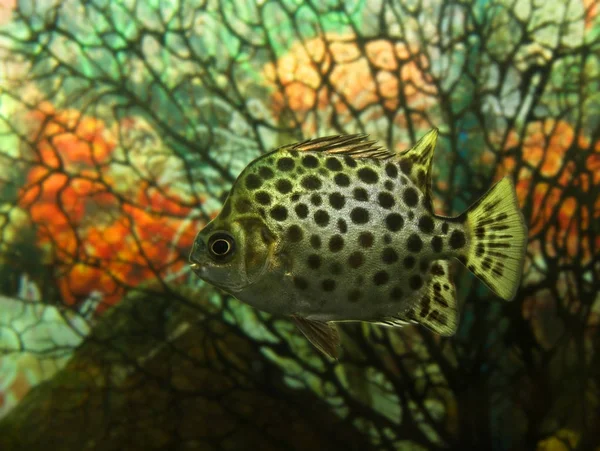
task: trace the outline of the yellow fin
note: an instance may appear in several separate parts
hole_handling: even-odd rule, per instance
[[[420,189],[425,193],[427,199],[431,200],[431,171],[433,156],[439,132],[437,128],[434,128],[425,135],[411,148],[397,154],[395,158],[399,165],[401,172],[409,178]]]
[[[458,326],[458,314],[455,287],[450,278],[450,262],[443,260],[438,260],[431,265],[431,279],[419,293],[418,298],[409,309],[392,317],[387,317],[374,322],[380,325],[395,327],[401,327],[408,324],[420,324],[442,336],[451,336],[455,334]]]
[[[496,294],[507,301],[513,299],[520,284],[527,241],[527,227],[519,207],[515,190],[513,184],[509,178],[503,178],[485,194],[461,216],[466,215],[465,224],[470,237],[466,255],[462,256],[461,261]]]
[[[319,350],[328,356],[337,360],[338,356],[338,349],[340,342],[339,334],[335,324],[321,321],[307,319],[296,315],[291,315],[292,318],[298,328],[313,345]]]

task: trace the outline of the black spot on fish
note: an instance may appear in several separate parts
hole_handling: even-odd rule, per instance
[[[318,194],[313,194],[310,199],[312,204],[316,206],[320,206],[322,203],[322,197]]]
[[[283,179],[278,179],[275,185],[276,189],[282,194],[286,194],[290,192],[291,192],[293,186],[291,182],[289,180],[282,178]]]
[[[250,212],[252,208],[252,204],[249,200],[245,198],[241,198],[236,202],[235,207],[236,211],[239,213],[246,213]]]
[[[373,234],[369,232],[361,232],[358,238],[359,243],[361,247],[365,248],[369,248],[372,247],[374,240]]]
[[[355,269],[360,267],[364,262],[364,257],[362,253],[357,251],[358,252],[354,252],[349,256],[348,261],[348,263],[350,267]]]
[[[294,193],[293,195],[292,193],[291,199],[293,202],[297,202],[300,198],[300,194],[296,193]]]
[[[392,248],[388,247],[383,250],[382,255],[382,261],[387,264],[391,264],[396,262],[399,258],[397,252]]]
[[[358,224],[364,224],[368,222],[369,220],[369,212],[365,208],[359,207],[355,207],[351,212],[350,216],[353,223]]]
[[[342,170],[342,166],[340,162],[337,158],[333,157],[329,157],[326,161],[326,167],[332,171],[338,171]]]
[[[367,191],[363,188],[355,188],[353,192],[354,198],[359,201],[368,201],[368,195]]]
[[[385,271],[379,271],[374,275],[373,280],[374,284],[378,286],[386,284],[389,280],[389,274]]]
[[[485,248],[483,244],[481,243],[479,243],[476,248],[476,256],[478,257],[482,257],[485,253]]]
[[[309,211],[307,205],[303,203],[299,204],[295,206],[295,211],[297,215],[300,219],[305,219],[308,215]]]
[[[434,275],[439,276],[443,276],[445,273],[443,267],[438,263],[434,263],[431,268],[431,273]]]
[[[403,290],[398,286],[394,286],[390,292],[390,299],[393,301],[397,301],[402,299],[403,295]]]
[[[255,174],[250,174],[246,177],[245,182],[246,188],[252,190],[260,188],[261,187],[263,182],[261,178]]]
[[[344,240],[341,235],[335,235],[330,238],[329,243],[329,250],[332,252],[338,252],[343,249],[344,245]]]
[[[466,240],[465,236],[463,232],[459,230],[454,230],[451,235],[450,240],[450,245],[453,249],[457,249],[462,248],[466,244]]]
[[[298,225],[294,224],[288,228],[287,234],[288,238],[291,242],[298,242],[302,240],[303,236],[303,231]]]
[[[423,284],[423,282],[422,278],[418,275],[414,275],[409,278],[409,285],[412,290],[417,290],[421,288]]]
[[[387,229],[393,232],[397,232],[397,231],[401,230],[404,224],[404,220],[402,216],[400,214],[396,213],[392,213],[388,215],[387,216],[385,220]]]
[[[271,197],[268,192],[264,191],[260,191],[255,194],[255,199],[259,204],[264,205],[269,205],[271,202]]]
[[[298,289],[303,290],[307,289],[309,284],[307,280],[301,277],[295,276],[293,279],[294,286]]]
[[[314,270],[316,270],[320,268],[322,261],[321,263],[321,258],[320,256],[315,254],[311,254],[307,259],[307,263],[308,267]]]
[[[419,252],[422,248],[422,243],[423,245],[421,238],[416,234],[411,234],[407,241],[407,246],[408,250],[414,253],[415,253]]]
[[[274,173],[272,169],[268,167],[264,166],[259,169],[259,174],[264,180],[268,180],[274,177]]]
[[[414,267],[416,262],[415,258],[411,256],[408,256],[404,258],[403,263],[405,268],[407,269],[411,269]]]
[[[395,201],[392,195],[386,192],[380,192],[378,196],[378,199],[380,206],[386,209],[389,209],[393,207],[395,203]]]
[[[422,216],[419,220],[419,229],[424,233],[430,234],[433,232],[434,228],[434,223],[431,217],[427,216]]]
[[[312,175],[308,175],[304,177],[303,178],[301,182],[301,183],[304,188],[308,190],[317,190],[321,188],[322,184],[321,180],[316,176]]]
[[[283,221],[287,219],[288,215],[287,209],[283,206],[279,205],[277,205],[271,209],[270,213],[271,217],[277,221]]]
[[[334,280],[330,279],[324,279],[322,283],[322,289],[325,291],[329,292],[335,290],[336,284]]]
[[[400,162],[400,168],[403,173],[407,175],[410,175],[412,168],[412,163],[410,160],[406,159],[402,159]]]
[[[321,227],[326,227],[329,223],[330,218],[328,213],[324,210],[317,210],[314,215],[314,217],[315,223]]]
[[[343,208],[345,204],[345,198],[342,194],[338,192],[333,193],[329,195],[329,200],[330,204],[334,209],[339,210]]]
[[[431,244],[434,251],[438,253],[442,251],[443,249],[443,241],[441,237],[439,236],[434,236],[432,239]]]
[[[351,302],[356,302],[360,299],[362,295],[361,291],[357,289],[354,289],[348,292],[348,301]]]
[[[330,270],[331,274],[335,275],[339,275],[342,274],[343,270],[342,266],[341,264],[337,262],[333,262],[330,266]]]
[[[319,163],[318,159],[315,156],[311,155],[307,155],[302,158],[302,163],[305,167],[310,168],[314,168],[318,167]]]
[[[385,233],[387,234],[384,234],[384,243],[386,244],[390,244],[392,242],[392,238],[389,234]]]
[[[343,173],[339,173],[334,176],[334,181],[338,186],[342,187],[346,187],[350,185],[350,180],[348,176]]]
[[[338,227],[341,233],[346,233],[348,229],[347,226],[347,224],[345,220],[341,218],[339,218],[338,221]]]
[[[442,232],[443,234],[447,234],[449,229],[449,227],[448,223],[444,223],[442,226]]]
[[[320,249],[321,245],[321,240],[320,236],[316,235],[312,235],[310,239],[310,243],[313,248],[316,249]]]
[[[385,169],[387,175],[391,178],[396,178],[398,174],[398,170],[396,164],[390,162],[386,164]]]
[[[489,271],[490,270],[492,266],[492,262],[491,258],[487,257],[485,259],[484,257],[482,264],[482,268],[487,271]]]
[[[404,190],[403,197],[405,204],[410,207],[415,207],[418,203],[418,196],[417,192],[414,188],[410,187]]]
[[[357,163],[355,159],[349,156],[345,156],[344,159],[345,164],[349,167],[354,168],[357,166]]]
[[[394,187],[394,184],[390,180],[386,180],[388,181],[385,181],[384,186],[388,191],[393,191]]]
[[[286,172],[289,171],[293,170],[295,164],[293,159],[288,157],[282,157],[284,158],[280,158],[277,162],[277,166],[278,170]]]
[[[370,168],[366,167],[363,167],[356,172],[358,176],[361,181],[368,184],[372,184],[377,183],[378,179],[378,177],[377,173]]]

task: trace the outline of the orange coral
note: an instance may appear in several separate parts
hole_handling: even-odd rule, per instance
[[[585,263],[591,258],[591,249],[582,233],[589,229],[590,213],[596,221],[600,216],[600,210],[596,209],[592,214],[585,206],[578,204],[575,196],[565,194],[573,190],[588,192],[591,184],[597,185],[600,180],[598,173],[600,166],[600,145],[596,145],[595,153],[590,149],[588,140],[583,136],[576,136],[572,126],[564,121],[547,120],[529,125],[521,143],[516,132],[510,133],[506,145],[506,149],[520,149],[523,162],[517,169],[517,159],[511,154],[504,157],[497,170],[496,179],[508,173],[518,171],[516,189],[521,205],[531,204],[530,235],[531,239],[541,233],[545,233],[546,252],[553,256],[558,255],[559,251],[565,251],[569,257],[582,256]],[[589,174],[576,169],[574,159],[577,152],[589,153],[585,160]],[[600,247],[600,238],[595,245]]]
[[[21,190],[19,203],[21,207],[29,209],[32,220],[37,227],[39,245],[53,252],[60,290],[65,302],[71,304],[81,301],[94,291],[104,294],[104,307],[119,301],[127,287],[132,287],[152,278],[180,269],[184,263],[182,258],[191,246],[197,229],[187,218],[192,211],[179,194],[169,187],[158,187],[155,180],[139,182],[139,177],[121,175],[120,180],[134,180],[136,184],[126,191],[134,194],[124,203],[116,194],[109,158],[116,146],[116,140],[101,120],[83,115],[75,110],[55,110],[52,105],[45,103],[29,116],[32,121],[31,136],[37,144],[34,159],[35,163],[27,175],[27,181]]]
[[[583,5],[585,10],[584,14],[585,14],[584,22],[585,24],[585,28],[588,29],[592,27],[597,16],[598,12],[598,4],[596,0],[583,0]]]
[[[302,120],[311,109],[325,110],[331,103],[338,115],[345,113],[349,110],[362,110],[374,105],[382,105],[385,110],[396,110],[399,106],[399,100],[402,96],[411,109],[422,110],[434,103],[436,91],[432,84],[426,81],[423,69],[429,65],[424,56],[413,53],[403,44],[381,39],[369,42],[362,48],[353,35],[343,35],[327,34],[304,43],[294,45],[289,52],[278,60],[276,64],[269,63],[264,70],[265,78],[278,89],[273,96],[274,111],[279,114],[288,107]]]
[[[31,136],[36,139],[36,160],[48,168],[63,168],[68,172],[76,170],[81,166],[94,166],[105,161],[116,146],[116,142],[101,120],[83,115],[78,111],[71,109],[56,111],[53,106],[44,101],[29,117],[35,121]]]

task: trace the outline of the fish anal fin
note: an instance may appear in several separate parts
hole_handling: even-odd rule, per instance
[[[387,150],[377,145],[377,141],[368,140],[368,134],[352,134],[350,135],[339,135],[322,137],[301,142],[286,149],[304,152],[312,151],[315,152],[322,152],[335,155],[348,156],[356,159],[365,158],[385,159],[390,158],[394,155]]]
[[[431,199],[431,170],[433,157],[438,135],[438,128],[433,128],[412,147],[404,151],[397,153],[394,158],[397,162],[402,173],[406,176],[422,191],[423,191],[429,200]]]
[[[320,321],[307,319],[293,314],[291,317],[298,328],[303,334],[315,347],[326,355],[337,360],[338,356],[338,350],[340,342],[339,334],[337,328],[334,323]]]
[[[374,322],[380,325],[395,327],[401,327],[408,324],[420,324],[441,336],[451,336],[455,334],[458,326],[458,315],[455,286],[450,278],[450,262],[445,260],[437,260],[431,266],[431,277],[428,283],[419,292],[417,297],[410,308],[396,315],[384,318]]]

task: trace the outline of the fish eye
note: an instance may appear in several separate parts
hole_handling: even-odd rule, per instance
[[[223,232],[215,232],[210,238],[208,244],[209,252],[212,258],[217,261],[223,261],[232,256],[235,250],[235,243],[234,239],[230,234]]]

